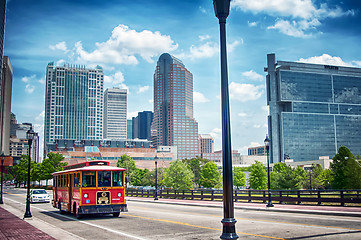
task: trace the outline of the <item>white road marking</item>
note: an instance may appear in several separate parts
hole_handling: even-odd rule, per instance
[[[91,223],[84,221],[79,220],[75,218],[63,215],[62,215],[59,213],[49,212],[48,210],[33,206],[30,207],[33,208],[37,209],[41,211],[45,211],[51,214],[72,220],[73,221],[77,221],[84,224],[102,229],[113,233],[119,235],[124,236],[135,239],[142,240],[146,240],[148,239],[136,236],[123,232],[119,231],[106,227]],[[20,204],[25,205],[25,204],[12,199],[6,198],[6,199]]]

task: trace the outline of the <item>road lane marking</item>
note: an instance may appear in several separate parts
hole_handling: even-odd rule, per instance
[[[48,211],[48,210],[33,206],[30,207],[33,208],[38,209],[38,210],[47,212],[47,213],[62,217],[70,220],[79,222],[84,224],[102,229],[113,233],[119,235],[127,237],[134,239],[142,240],[146,240],[148,239],[136,236],[126,233],[119,231],[106,227],[91,223],[84,221],[79,220],[73,217],[66,216],[59,213],[56,213]],[[6,198],[6,199],[20,204],[25,205],[25,204],[12,199]]]
[[[146,217],[129,214],[124,213],[123,215],[127,216],[149,220],[164,222],[169,223],[176,224],[180,225],[193,227],[205,229],[219,231],[219,232],[223,230],[215,228],[214,228],[202,226],[181,222],[170,220],[162,219],[158,219]],[[254,236],[271,239],[285,240],[287,239],[275,237],[262,235],[249,233],[241,232],[237,232],[237,234],[240,234]]]
[[[236,220],[250,221],[264,223],[278,224],[291,225],[304,226],[309,227],[320,228],[331,229],[348,230],[361,231],[361,229],[351,228],[340,227],[334,226],[308,224],[304,223],[297,223],[289,222],[275,221],[264,219],[258,219],[242,218],[238,218],[237,216]],[[220,218],[222,218],[222,216],[210,214],[198,214],[196,215],[205,216],[210,216]],[[143,209],[152,210],[151,208],[139,207],[133,207],[131,208]],[[350,221],[355,221],[360,222],[360,220],[356,220],[350,219]],[[172,211],[182,213],[184,214],[184,212],[178,211]],[[193,212],[192,214],[197,214]]]

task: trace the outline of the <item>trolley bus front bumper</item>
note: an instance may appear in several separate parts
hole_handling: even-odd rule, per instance
[[[80,206],[79,209],[79,213],[82,214],[107,214],[123,212],[128,212],[127,205],[128,204],[118,204],[114,205],[105,205],[87,206]]]

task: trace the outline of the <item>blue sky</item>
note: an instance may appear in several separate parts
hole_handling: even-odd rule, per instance
[[[214,14],[212,0],[135,0],[129,1],[109,0],[105,1],[97,0],[40,0],[36,1],[22,0],[8,0],[5,36],[4,55],[8,56],[13,66],[13,81],[12,112],[16,114],[18,122],[30,122],[35,124],[35,128],[42,135],[44,110],[45,78],[46,64],[53,61],[59,65],[66,63],[86,65],[88,67],[102,66],[105,74],[105,87],[123,87],[128,89],[128,117],[134,116],[138,111],[153,110],[153,76],[157,60],[161,53],[167,52],[181,59],[194,78],[194,115],[199,124],[199,133],[210,133],[215,138],[215,150],[221,149],[219,36],[218,21]],[[268,109],[266,105],[265,78],[266,54],[275,52],[277,60],[298,61],[361,67],[361,2],[357,0],[336,1],[332,0],[233,0],[227,22],[228,64],[230,91],[232,143],[234,149],[246,155],[248,147],[262,145],[267,131],[267,121]]]

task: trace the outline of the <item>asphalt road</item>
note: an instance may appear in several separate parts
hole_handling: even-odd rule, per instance
[[[129,213],[123,213],[120,218],[115,218],[110,215],[96,216],[90,216],[79,220],[69,214],[62,215],[48,203],[39,203],[31,205],[34,225],[58,239],[166,239],[207,240],[220,238],[222,226],[221,221],[223,213],[222,208],[198,207],[144,202],[128,201]],[[329,216],[312,214],[303,214],[241,210],[236,209],[235,213],[237,234],[242,239],[340,239],[357,240],[361,239],[361,219],[354,217]],[[19,214],[24,214],[26,189],[4,188],[4,201],[6,206]],[[45,223],[36,225],[35,222]]]

